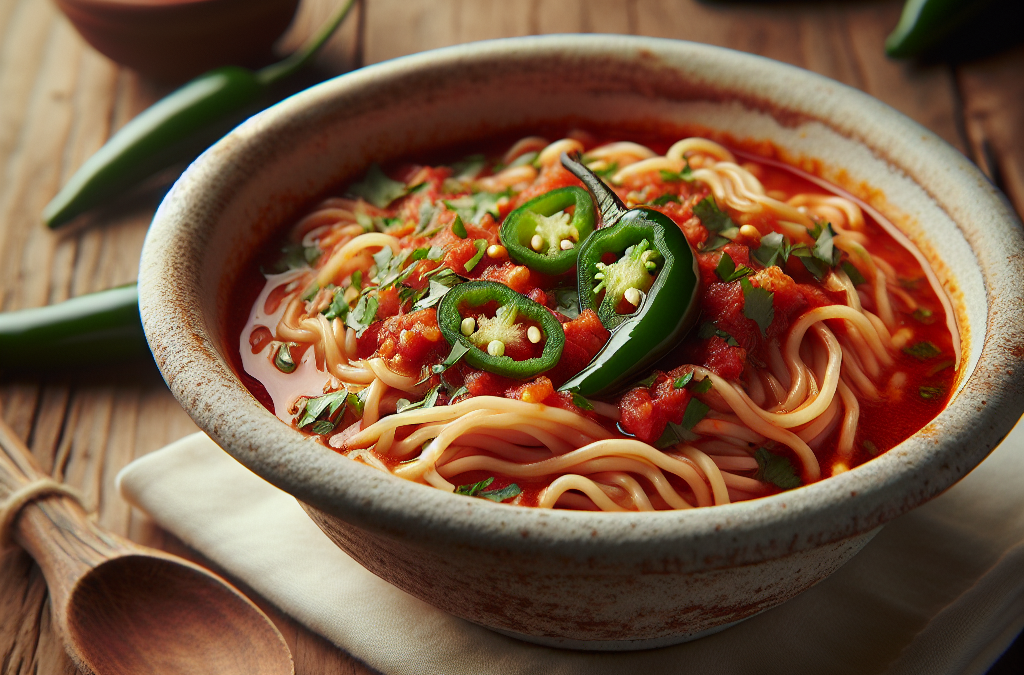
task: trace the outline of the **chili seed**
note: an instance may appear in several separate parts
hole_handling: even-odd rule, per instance
[[[507,252],[504,246],[495,244],[489,246],[486,250],[488,257],[493,258],[504,258]]]
[[[634,306],[638,306],[641,300],[641,296],[640,291],[636,288],[630,288],[625,291],[624,295],[624,299],[629,303]]]
[[[570,239],[566,239],[561,241],[560,245],[560,249],[564,251],[570,250],[574,248],[574,244]]]
[[[760,241],[761,235],[757,228],[751,225],[747,224],[740,227],[740,234],[749,239],[756,241]]]
[[[539,252],[543,247],[544,243],[543,238],[539,235],[534,235],[531,240],[530,245],[533,250]]]
[[[540,330],[537,326],[530,326],[527,332],[527,336],[531,343],[535,344],[539,343],[542,337],[542,334]]]
[[[463,319],[461,323],[460,330],[463,335],[468,337],[475,331],[476,325],[475,321],[472,317],[468,317]]]
[[[504,343],[499,340],[492,340],[487,346],[487,352],[492,356],[504,356],[505,347]]]

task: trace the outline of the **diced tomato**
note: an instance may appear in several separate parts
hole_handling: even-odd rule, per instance
[[[692,394],[685,387],[676,389],[673,378],[660,372],[651,388],[638,387],[626,393],[619,404],[622,415],[620,422],[622,429],[633,435],[638,439],[652,444],[660,438],[669,422],[680,424]]]
[[[562,324],[566,339],[562,355],[557,365],[546,374],[558,387],[585,368],[609,339],[610,333],[601,323],[596,313],[588,309],[581,313],[577,318]]]
[[[442,361],[449,348],[438,327],[435,308],[429,308],[413,313],[390,317],[380,323],[379,346],[376,351],[377,355],[385,359],[390,369],[398,373],[410,376],[419,376],[425,366]]]
[[[479,277],[482,279],[502,283],[517,292],[525,294],[540,284],[528,267],[517,265],[506,260],[500,264],[488,266]]]

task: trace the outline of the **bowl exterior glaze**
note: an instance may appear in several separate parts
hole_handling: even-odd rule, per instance
[[[868,96],[812,73],[757,57],[692,43],[620,36],[554,36],[494,41],[445,49],[364,68],[301,93],[244,123],[192,165],[161,205],[145,244],[140,275],[140,306],[147,337],[170,389],[197,423],[241,463],[297,498],[331,539],[368,569],[427,602],[477,623],[541,643],[593,649],[625,649],[669,644],[708,633],[784,601],[822,579],[855,554],[883,524],[946,489],[981,461],[1009,431],[1024,407],[1021,367],[1024,354],[1024,286],[1020,283],[1024,250],[1019,220],[975,167],[932,133]],[[277,420],[248,393],[229,364],[239,336],[227,334],[223,309],[256,250],[312,202],[378,163],[505,132],[570,121],[584,126],[706,128],[744,142],[770,141],[778,155],[864,197],[896,223],[932,263],[953,304],[963,343],[956,393],[942,414],[897,448],[845,474],[772,497],[737,504],[679,512],[610,514],[524,509],[450,495],[352,462]]]

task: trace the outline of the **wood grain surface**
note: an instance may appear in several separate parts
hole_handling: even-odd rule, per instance
[[[807,68],[869,93],[925,125],[976,162],[1024,214],[1024,47],[958,66],[910,64],[887,59],[881,45],[896,21],[902,4],[899,0],[834,3],[699,3],[692,0],[366,0],[318,60],[316,76],[323,77],[409,53],[481,39],[544,33],[587,32],[623,33],[692,40],[734,48]],[[146,190],[71,230],[53,234],[41,225],[39,212],[71,174],[110,134],[168,90],[106,59],[86,45],[52,3],[44,0],[0,0],[0,310],[39,306],[134,280],[143,237],[162,190]],[[198,557],[133,510],[115,492],[113,478],[126,463],[197,429],[171,396],[151,363],[95,371],[20,375],[0,374],[0,412],[18,435],[26,440],[43,469],[81,489],[98,511],[101,525],[147,545]],[[45,584],[38,569],[22,551],[0,552],[0,671],[10,675],[75,673],[52,629]],[[316,636],[268,607],[294,650],[297,673],[305,675],[372,672]],[[280,46],[286,52],[311,33],[341,0],[303,0],[296,21]]]

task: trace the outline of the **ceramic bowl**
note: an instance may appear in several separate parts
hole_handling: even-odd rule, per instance
[[[996,190],[960,153],[908,118],[858,91],[812,73],[754,56],[692,43],[618,36],[552,36],[486,42],[439,50],[371,66],[314,87],[252,118],[204,154],[184,175],[162,203],[146,241],[140,273],[141,313],[153,353],[173,393],[196,422],[241,463],[294,496],[335,543],[374,573],[434,606],[484,626],[537,643],[588,649],[628,649],[671,644],[707,634],[781,603],[821,580],[857,553],[885,523],[946,489],[980,462],[1001,440],[1024,409],[1024,330],[1021,225]],[[946,409],[911,439],[852,471],[776,496],[730,505],[676,512],[610,514],[521,508],[462,498],[398,479],[347,459],[279,421],[250,395],[229,363],[239,340],[225,329],[225,305],[254,252],[313,201],[364,172],[368,165],[502,132],[570,118],[583,125],[700,125],[745,141],[769,141],[783,157],[863,197],[894,221],[930,260],[954,306],[964,348],[954,394]]]
[[[132,68],[149,77],[168,82],[181,82],[213,68],[225,65],[253,65],[270,58],[272,46],[290,24],[299,0],[56,0],[56,4],[90,45],[114,61]]]

